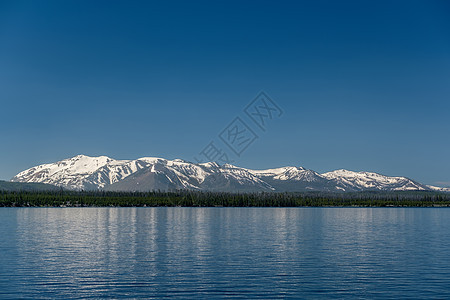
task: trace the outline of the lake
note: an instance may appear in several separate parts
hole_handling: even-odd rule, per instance
[[[377,298],[450,298],[450,209],[439,208],[160,208],[0,208],[0,298],[181,298]]]

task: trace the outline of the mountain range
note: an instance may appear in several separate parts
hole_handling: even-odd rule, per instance
[[[21,172],[12,178],[11,182],[36,183],[42,183],[73,190],[137,191],[188,189],[194,190],[228,192],[293,192],[314,191],[337,192],[374,191],[437,191],[450,192],[450,188],[442,188],[422,184],[405,177],[392,177],[370,172],[357,172],[345,170],[338,170],[320,174],[314,171],[300,167],[285,167],[263,170],[253,170],[239,167],[228,164],[220,165],[214,162],[202,163],[197,164],[179,159],[169,160],[161,158],[147,157],[134,160],[116,160],[106,156],[92,157],[84,155],[78,155],[74,157],[53,163],[36,166]]]

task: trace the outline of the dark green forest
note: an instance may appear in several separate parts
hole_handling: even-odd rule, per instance
[[[225,193],[190,191],[185,190],[166,192],[159,191],[147,192],[134,192],[72,191],[58,190],[60,191],[0,191],[0,207],[128,207],[149,207],[164,206],[171,207],[175,206],[194,207],[349,207],[353,206],[364,207],[446,207],[450,206],[450,194],[446,193],[426,192],[371,192],[349,193],[325,193],[319,192],[297,193]]]

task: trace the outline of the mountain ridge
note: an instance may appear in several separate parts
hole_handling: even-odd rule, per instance
[[[230,192],[291,192],[314,191],[339,192],[374,191],[435,191],[450,192],[450,188],[442,188],[422,184],[406,177],[396,176],[387,176],[372,172],[356,172],[343,169],[327,172],[321,174],[313,170],[291,166],[262,170],[253,170],[227,164],[221,166],[214,162],[196,164],[180,159],[171,160],[155,157],[144,157],[133,160],[118,160],[105,156],[92,157],[84,155],[79,155],[53,163],[39,165],[20,172],[10,180],[14,182],[37,183],[49,184],[73,190],[92,190],[137,191],[186,189],[196,190]]]

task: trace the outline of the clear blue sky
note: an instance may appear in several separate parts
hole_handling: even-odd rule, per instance
[[[153,156],[191,160],[237,116],[243,116],[243,108],[262,90],[268,93],[285,113],[269,124],[266,132],[255,130],[259,137],[240,157],[234,157],[235,164],[251,168],[267,168],[288,165],[302,166],[321,172],[342,168],[380,172],[387,175],[403,175],[424,183],[450,186],[450,1],[248,1],[159,1],[0,1],[0,127],[0,179],[9,179],[21,170],[43,163],[52,162],[79,154],[106,155],[119,159]]]

